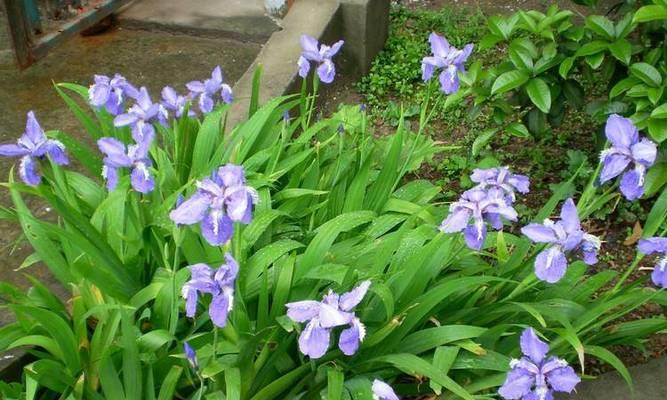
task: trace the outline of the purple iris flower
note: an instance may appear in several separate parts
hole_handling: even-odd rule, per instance
[[[399,400],[399,397],[395,393],[391,386],[384,382],[377,379],[375,379],[372,384],[373,400]]]
[[[308,322],[301,334],[298,341],[300,351],[311,358],[316,359],[322,357],[329,348],[331,331],[335,327],[347,325],[348,327],[341,332],[339,339],[339,348],[346,355],[351,356],[357,351],[365,336],[365,327],[356,316],[353,310],[363,299],[370,286],[371,281],[364,281],[349,292],[339,295],[332,291],[325,295],[321,302],[311,300],[301,301],[286,304],[288,317],[293,321],[299,323]]]
[[[655,143],[646,138],[640,138],[637,127],[628,119],[612,113],[608,118],[605,128],[605,134],[611,145],[601,153],[602,169],[599,182],[604,183],[622,174],[620,185],[621,191],[625,198],[632,201],[638,199],[643,195],[646,170],[655,163],[657,152],[657,147]],[[634,168],[630,169],[632,163]]]
[[[499,389],[499,393],[505,400],[554,400],[553,392],[564,392],[571,393],[580,380],[572,367],[568,366],[567,361],[554,357],[546,357],[549,350],[548,344],[540,340],[532,328],[528,328],[522,334],[520,340],[521,350],[524,356],[520,359],[513,359],[510,363],[511,368],[504,383]]]
[[[104,137],[98,140],[97,143],[100,150],[104,154],[102,175],[106,181],[108,190],[112,191],[116,188],[118,181],[118,168],[129,168],[131,184],[135,191],[146,194],[152,191],[155,185],[155,181],[149,170],[152,165],[148,152],[153,140],[154,134],[152,131],[148,131],[146,135],[137,143],[127,146],[115,138],[108,137]]]
[[[463,193],[460,200],[451,204],[449,209],[450,213],[442,223],[439,228],[441,232],[450,233],[464,231],[464,236],[467,246],[478,251],[482,248],[487,234],[486,222],[490,223],[494,229],[498,230],[503,228],[502,217],[510,221],[516,221],[518,217],[517,213],[511,205],[505,199],[504,193],[499,189],[493,188],[486,190],[474,188]],[[473,224],[469,223],[472,218]]]
[[[667,238],[655,237],[639,240],[638,247],[640,251],[645,254],[659,253],[662,254],[662,258],[656,264],[652,273],[651,277],[654,284],[663,288],[667,288]]]
[[[183,342],[185,356],[189,363],[191,368],[196,373],[199,369],[198,359],[196,353],[196,352],[192,346],[186,341]]]
[[[529,192],[529,179],[526,175],[512,174],[507,166],[487,169],[475,169],[470,177],[472,181],[478,184],[476,188],[485,189],[494,188],[502,190],[506,196],[506,201],[511,205],[516,199],[515,191],[525,194]]]
[[[136,103],[129,108],[126,113],[115,116],[114,123],[115,127],[131,126],[133,138],[137,142],[142,142],[144,137],[152,137],[155,132],[152,122],[156,120],[160,119],[160,103],[153,103],[145,87],[141,87],[136,98]]]
[[[306,35],[302,35],[300,41],[303,52],[297,62],[299,77],[306,78],[311,68],[311,62],[318,64],[317,73],[321,81],[328,84],[333,82],[336,73],[334,64],[332,59],[340,50],[344,43],[343,39],[330,46],[321,44],[313,37]]]
[[[90,104],[95,107],[105,107],[107,111],[113,115],[121,114],[124,110],[123,106],[127,95],[132,98],[138,97],[139,91],[122,76],[116,73],[113,78],[102,75],[94,75],[94,84],[90,86],[88,93]]]
[[[549,283],[558,282],[565,274],[568,265],[566,253],[578,250],[582,250],[584,262],[590,265],[597,263],[597,255],[601,244],[600,239],[583,231],[581,227],[576,207],[572,199],[567,199],[562,206],[560,217],[560,221],[555,222],[546,218],[543,224],[532,223],[522,228],[521,232],[534,242],[550,244],[535,259],[535,272],[538,278]]]
[[[228,313],[232,310],[234,295],[234,286],[239,270],[239,266],[235,259],[227,252],[225,255],[225,263],[215,270],[203,263],[193,265],[189,267],[191,272],[191,279],[182,287],[182,295],[186,302],[186,316],[190,318],[195,317],[199,295],[208,294],[212,295],[212,300],[209,306],[209,315],[214,325],[221,328],[226,326]]]
[[[170,213],[170,217],[176,224],[190,225],[200,223],[203,237],[212,245],[217,246],[222,245],[229,241],[233,232],[233,221],[247,224],[251,223],[253,206],[257,201],[257,192],[251,187],[246,185],[245,174],[242,166],[227,164],[213,173],[211,177],[197,183],[198,191]]]
[[[469,43],[461,50],[457,49],[449,44],[445,38],[433,32],[429,36],[429,41],[431,46],[432,56],[424,57],[422,63],[422,79],[426,81],[430,80],[437,69],[442,69],[439,79],[441,85],[441,89],[444,93],[449,94],[456,92],[459,88],[459,81],[458,72],[465,72],[464,64],[472,52],[474,45]]]
[[[11,157],[21,157],[19,168],[19,174],[22,180],[28,185],[35,186],[41,182],[41,177],[38,170],[38,161],[48,156],[53,162],[59,165],[67,165],[69,161],[64,145],[59,141],[47,138],[43,130],[36,119],[33,111],[27,112],[26,130],[18,140],[16,144],[4,144],[0,145],[0,156]]]
[[[180,95],[171,87],[168,86],[163,88],[161,92],[162,98],[161,107],[168,112],[173,112],[176,118],[181,118],[182,115],[189,100],[186,96]],[[193,109],[188,109],[188,116],[191,117],[197,116]]]
[[[212,111],[217,101],[219,95],[225,103],[230,104],[233,100],[233,95],[231,87],[223,82],[223,77],[221,68],[217,65],[212,72],[211,78],[207,79],[203,82],[199,81],[192,81],[186,84],[187,88],[191,91],[191,96],[198,99],[199,108],[204,113],[208,113]]]

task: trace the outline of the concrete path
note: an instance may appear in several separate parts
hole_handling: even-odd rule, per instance
[[[166,29],[189,33],[223,35],[229,37],[244,40],[249,40],[264,43],[273,32],[279,29],[279,25],[266,13],[263,0],[138,0],[128,6],[119,16],[120,23],[125,26],[132,27]]]
[[[634,382],[636,394],[635,400],[663,400],[667,399],[667,357],[659,359],[653,360],[648,363],[636,366],[629,369]],[[577,393],[572,396],[557,396],[557,400],[631,400],[632,398],[627,385],[620,375],[614,372],[603,375],[592,381],[586,381],[578,385]]]

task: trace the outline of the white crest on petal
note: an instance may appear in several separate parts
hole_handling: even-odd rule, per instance
[[[233,306],[234,298],[234,290],[232,287],[226,286],[222,288],[222,292],[228,299],[228,305],[227,310],[228,312],[232,310]]]
[[[590,243],[598,250],[601,248],[601,243],[602,243],[599,237],[586,233],[584,233],[583,238],[583,240]]]
[[[656,265],[656,268],[657,266],[662,273],[663,270],[664,272],[667,267],[667,255],[666,255],[660,259]]]

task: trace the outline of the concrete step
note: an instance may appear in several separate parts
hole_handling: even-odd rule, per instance
[[[653,360],[645,364],[638,365],[628,369],[629,370],[634,382],[636,394],[635,400],[663,400],[667,399],[667,357]],[[595,380],[585,381],[579,384],[577,388],[577,393],[573,395],[560,395],[556,396],[556,400],[632,400],[631,394],[626,383],[620,375],[615,372],[610,372],[602,375]]]
[[[119,13],[118,18],[122,26],[132,28],[165,30],[219,37],[226,37],[241,40],[262,43],[268,39],[272,33],[280,29],[276,19],[269,16],[265,8],[264,0],[137,0],[126,7]]]

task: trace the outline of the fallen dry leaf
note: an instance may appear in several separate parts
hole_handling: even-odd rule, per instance
[[[639,222],[636,222],[633,228],[632,234],[631,235],[627,237],[623,243],[626,246],[631,246],[636,244],[640,239],[642,235],[643,231],[642,227]]]

